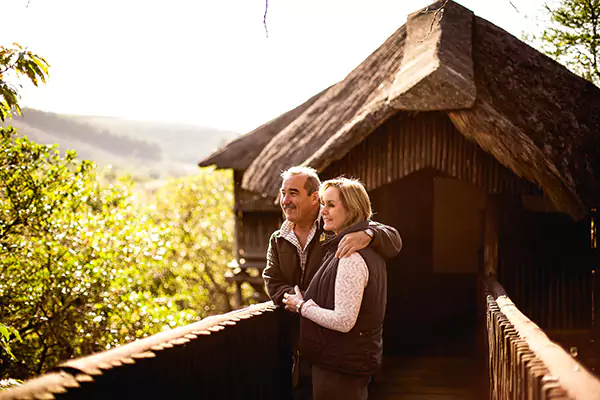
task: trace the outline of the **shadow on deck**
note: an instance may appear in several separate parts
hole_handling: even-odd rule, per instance
[[[369,392],[369,398],[373,400],[477,400],[487,398],[484,389],[487,377],[478,366],[476,358],[446,357],[400,357],[389,356],[384,359],[382,369],[375,378]]]

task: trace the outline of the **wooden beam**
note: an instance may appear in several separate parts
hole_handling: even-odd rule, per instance
[[[589,244],[591,256],[589,266],[591,269],[590,273],[592,273],[592,297],[593,317],[592,325],[594,333],[594,349],[596,355],[600,354],[600,272],[600,254],[597,241],[598,241],[597,235],[598,229],[597,225],[600,212],[596,207],[590,211],[589,224],[589,229],[590,239]]]
[[[498,252],[499,230],[499,208],[497,198],[489,195],[485,211],[485,222],[483,248],[483,271],[484,277],[496,279],[498,271]]]

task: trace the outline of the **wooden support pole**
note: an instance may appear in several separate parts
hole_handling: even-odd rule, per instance
[[[485,208],[482,212],[482,250],[481,263],[478,272],[477,295],[477,326],[479,334],[477,336],[477,352],[481,368],[487,370],[489,376],[489,367],[488,363],[489,357],[488,351],[489,347],[488,341],[487,318],[487,308],[484,300],[486,295],[484,286],[487,279],[497,279],[498,263],[498,240],[499,238],[498,203],[495,197],[488,195]],[[493,391],[488,382],[485,383],[481,389],[482,398],[488,398]]]
[[[598,367],[598,358],[600,355],[600,275],[600,254],[597,241],[597,229],[598,217],[600,214],[598,208],[590,210],[590,265],[592,277],[592,313],[591,318],[592,318],[593,340],[592,347],[594,354],[594,360],[596,360],[596,367]]]
[[[488,196],[485,212],[485,222],[483,248],[483,273],[485,278],[497,279],[498,271],[498,255],[499,233],[499,212],[497,199],[493,196]]]

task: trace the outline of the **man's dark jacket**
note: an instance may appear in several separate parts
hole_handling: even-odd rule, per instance
[[[309,284],[321,265],[326,251],[324,247],[322,221],[319,218],[317,230],[307,249],[307,260],[304,272],[300,267],[300,259],[296,247],[281,236],[280,231],[275,231],[271,236],[267,256],[267,264],[263,274],[269,296],[276,305],[282,305],[283,293],[294,293],[294,286],[298,285],[302,291],[306,290]],[[373,239],[368,247],[386,259],[396,256],[402,248],[402,241],[398,232],[395,228],[374,222],[369,220],[368,226],[374,233]]]
[[[323,368],[354,375],[370,375],[375,373],[381,364],[382,350],[382,329],[386,306],[387,290],[387,274],[385,260],[372,249],[368,247],[358,252],[366,263],[369,273],[368,281],[364,290],[360,308],[355,325],[347,332],[341,332],[325,328],[306,318],[301,318],[300,329],[300,351],[302,356]],[[322,308],[333,310],[335,306],[335,289],[339,260],[335,256],[338,243],[345,234],[365,229],[368,223],[362,222],[349,228],[335,237],[325,242],[326,253],[321,267],[314,277],[305,293],[304,300],[313,300]]]

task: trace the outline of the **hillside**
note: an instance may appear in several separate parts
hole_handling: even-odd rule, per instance
[[[39,143],[48,144],[58,144],[61,150],[75,149],[79,157],[91,160],[101,165],[110,164],[121,167],[135,173],[143,173],[156,177],[177,176],[193,173],[196,169],[197,162],[209,154],[225,142],[236,136],[237,133],[187,124],[127,120],[114,117],[69,115],[52,113],[24,107],[22,116],[7,122],[17,128],[20,133]]]

